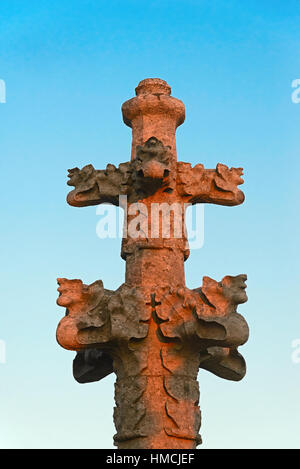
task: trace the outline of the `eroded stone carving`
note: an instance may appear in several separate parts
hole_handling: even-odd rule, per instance
[[[243,172],[242,168],[229,168],[225,165],[221,164],[217,165],[216,170],[207,169],[201,164],[197,164],[193,169],[190,163],[186,163],[178,162],[177,183],[178,192],[185,197],[192,203],[213,203],[223,205],[238,205],[244,201],[244,193],[238,189],[238,185],[240,185],[244,182],[241,176]]]
[[[122,256],[126,263],[126,281],[115,291],[105,289],[101,280],[85,286],[81,280],[58,279],[60,295],[56,303],[67,308],[66,315],[58,324],[57,339],[64,348],[77,351],[73,366],[74,377],[80,383],[100,380],[112,372],[116,373],[114,419],[117,432],[114,438],[115,444],[121,449],[143,448],[170,449],[194,448],[202,441],[199,433],[201,418],[199,403],[200,394],[197,379],[199,369],[205,369],[223,378],[238,381],[245,375],[247,365],[237,349],[247,341],[249,332],[246,321],[237,311],[237,306],[247,301],[245,275],[226,276],[219,282],[204,276],[202,286],[193,290],[186,288],[184,276],[184,263],[189,253],[184,233],[179,240],[174,234],[168,237],[161,233],[155,239],[148,234],[140,239],[131,238],[123,239]],[[212,203],[231,206],[243,203],[244,195],[237,187],[243,183],[241,169],[218,164],[215,170],[205,168],[200,164],[192,168],[189,163],[176,162],[175,130],[184,120],[184,104],[170,95],[170,87],[163,80],[150,79],[142,81],[136,89],[137,96],[122,105],[123,121],[133,129],[132,157],[130,162],[120,164],[118,168],[108,164],[105,170],[95,170],[92,165],[70,170],[68,184],[75,187],[67,197],[69,205],[82,206],[108,202],[119,205],[119,195],[127,195],[129,207],[136,202],[142,202],[148,208],[153,204]],[[171,229],[173,234],[177,218],[174,214]],[[126,210],[127,222],[131,220],[130,210]]]
[[[165,147],[156,137],[150,137],[144,144],[137,147],[137,157],[133,161],[120,164],[118,168],[111,164],[107,165],[106,170],[95,170],[91,164],[86,166],[81,169],[77,168],[70,169],[68,174],[69,178],[68,185],[76,187],[68,195],[67,200],[70,205],[79,206],[95,205],[108,202],[119,206],[119,195],[127,195],[131,202],[137,201],[147,196],[155,193],[158,188],[163,186],[167,190],[173,189],[175,182],[174,176],[175,172],[170,176],[171,165],[170,164],[169,147]]]

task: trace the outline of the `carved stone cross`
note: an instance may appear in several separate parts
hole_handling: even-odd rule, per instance
[[[236,349],[248,340],[248,326],[243,317],[236,311],[237,305],[246,301],[246,275],[226,276],[219,282],[204,276],[202,286],[191,291],[185,286],[184,261],[190,256],[184,226],[186,204],[209,203],[231,206],[242,204],[244,196],[237,186],[243,183],[241,168],[229,168],[221,163],[214,169],[205,169],[201,163],[192,168],[190,163],[177,162],[175,136],[176,128],[185,121],[185,104],[171,96],[171,89],[165,81],[158,79],[147,79],[140,82],[136,90],[136,96],[123,104],[122,111],[125,124],[132,128],[132,146],[131,161],[116,166],[108,164],[105,170],[95,170],[92,165],[69,170],[69,185],[74,186],[67,198],[68,204],[79,207],[107,203],[118,205],[126,196],[124,233],[121,255],[126,262],[126,281],[115,291],[104,289],[101,279],[88,286],[80,280],[58,279],[60,295],[56,303],[67,308],[66,314],[57,327],[57,340],[62,347],[78,352],[73,363],[74,378],[81,383],[99,380],[112,372],[116,372],[114,420],[117,432],[113,439],[118,449],[149,448],[161,449],[194,448],[201,442],[199,431],[201,419],[197,375],[200,367],[226,379],[239,381],[245,374],[246,368],[244,359]],[[167,233],[162,229],[167,225],[169,229]]]

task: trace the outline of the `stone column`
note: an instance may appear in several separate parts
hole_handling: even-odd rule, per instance
[[[115,292],[105,289],[101,280],[85,286],[80,280],[58,279],[60,295],[57,302],[68,309],[57,330],[57,339],[62,347],[78,352],[73,365],[74,377],[81,383],[99,380],[112,372],[116,372],[114,419],[117,431],[114,440],[118,448],[175,449],[195,448],[201,441],[199,433],[200,424],[199,391],[197,376],[200,367],[226,379],[240,380],[246,372],[245,361],[236,349],[248,339],[248,326],[243,317],[237,313],[237,305],[246,301],[246,275],[226,276],[219,282],[204,276],[202,286],[192,291],[185,286],[184,262],[189,255],[185,226],[185,204],[210,203],[232,206],[242,203],[245,197],[238,187],[242,182],[242,169],[218,164],[216,169],[205,169],[201,163],[192,168],[189,163],[177,162],[175,134],[177,127],[185,121],[184,103],[170,96],[172,90],[165,81],[158,79],[145,79],[136,87],[136,96],[122,105],[124,123],[132,128],[132,145],[131,160],[116,167],[108,164],[105,170],[95,170],[92,165],[69,170],[69,185],[74,186],[67,199],[69,204],[79,207],[109,202],[126,209],[121,255],[126,262],[126,281]]]

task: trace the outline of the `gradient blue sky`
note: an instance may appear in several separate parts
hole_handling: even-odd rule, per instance
[[[0,105],[1,209],[1,289],[0,338],[6,342],[7,362],[0,365],[0,448],[112,448],[113,375],[96,384],[79,385],[72,378],[71,364],[74,354],[59,347],[55,339],[56,325],[65,312],[56,305],[56,277],[81,278],[88,284],[101,277],[107,289],[116,289],[124,281],[124,262],[119,258],[120,240],[100,240],[96,235],[96,207],[76,209],[66,205],[66,169],[91,163],[99,168],[129,160],[132,132],[122,123],[120,105],[132,96],[139,81],[148,77],[161,77],[171,85],[173,94],[186,104],[186,122],[177,131],[178,159],[212,168],[219,162],[244,168],[246,201],[242,206],[231,208],[207,205],[205,209],[205,242],[201,249],[193,251],[186,265],[187,285],[199,287],[205,274],[219,280],[226,275],[248,274],[248,302],[239,309],[250,325],[251,337],[242,350],[248,365],[247,377],[240,383],[227,382],[203,371],[199,373],[201,396],[203,448],[300,448],[300,365],[291,361],[291,341],[300,337],[299,290],[299,146],[300,106],[291,102],[292,80],[300,77],[300,4],[298,0],[217,0],[148,1],[54,0],[0,0],[0,78],[7,83],[7,103]]]

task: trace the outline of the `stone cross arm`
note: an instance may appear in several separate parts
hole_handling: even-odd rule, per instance
[[[143,340],[148,336],[151,311],[155,311],[158,332],[164,340],[178,344],[178,349],[188,350],[192,346],[195,356],[199,355],[197,365],[226,379],[240,380],[245,374],[245,363],[241,355],[237,353],[237,348],[248,340],[248,327],[246,321],[236,311],[237,305],[246,301],[245,285],[246,275],[240,275],[235,277],[227,276],[220,283],[204,276],[202,288],[193,290],[183,287],[175,289],[165,287],[149,293],[142,288],[130,287],[124,283],[116,292],[104,289],[102,282],[98,281],[90,285],[84,285],[81,280],[58,279],[60,296],[57,301],[59,305],[67,308],[66,315],[61,321],[57,330],[57,338],[60,345],[69,350],[81,351],[88,350],[75,361],[75,376],[81,382],[96,381],[107,375],[104,370],[113,371],[112,364],[113,357],[117,364],[128,360],[128,344]],[[132,369],[126,372],[135,377],[137,371],[136,362],[142,361],[139,350],[132,348]],[[92,349],[99,349],[101,353],[97,353]],[[88,364],[91,372],[87,373]]]
[[[67,200],[70,205],[79,207],[104,203],[111,203],[119,206],[119,195],[128,195],[129,201],[137,201],[153,194],[160,188],[169,193],[175,191],[178,198],[187,203],[211,203],[231,206],[241,204],[244,200],[244,193],[237,187],[244,182],[241,177],[243,173],[242,168],[229,168],[225,165],[219,163],[215,169],[205,169],[201,163],[192,168],[190,163],[179,162],[172,165],[169,147],[165,147],[156,137],[152,137],[143,145],[137,147],[136,157],[133,161],[120,164],[118,168],[109,163],[105,170],[97,170],[90,164],[81,169],[77,168],[69,170],[69,178],[68,185],[76,187],[68,195]]]
[[[199,366],[223,378],[236,381],[242,379],[246,371],[245,362],[237,348],[248,340],[248,326],[243,317],[236,312],[237,305],[246,301],[245,285],[246,275],[240,275],[235,277],[227,276],[220,283],[204,276],[202,287],[191,291],[183,286],[174,288],[166,286],[152,289],[124,284],[115,292],[104,289],[102,281],[97,281],[90,285],[84,285],[81,280],[58,279],[60,295],[56,303],[66,308],[66,314],[57,327],[57,340],[63,348],[78,351],[73,363],[73,375],[79,383],[98,381],[114,371],[118,377],[115,387],[116,404],[114,418],[117,432],[113,440],[121,448],[151,446],[169,448],[193,447],[201,441],[198,431],[200,426],[199,393],[197,381]],[[162,432],[157,443],[153,442],[153,424]],[[157,403],[153,404],[153,393],[157,394]],[[153,415],[153,405],[158,407]]]

